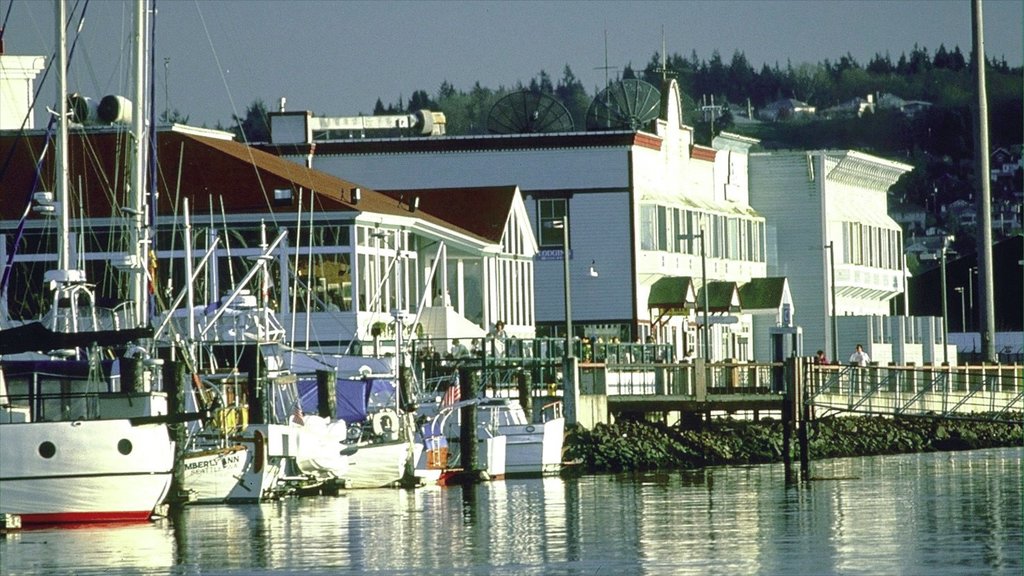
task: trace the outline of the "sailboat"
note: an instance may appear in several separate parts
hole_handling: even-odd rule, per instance
[[[182,500],[195,503],[254,502],[273,499],[294,491],[309,490],[336,479],[348,466],[335,428],[313,417],[302,418],[297,376],[289,368],[285,355],[285,332],[267,301],[246,288],[259,274],[260,294],[266,294],[266,262],[287,233],[283,231],[273,242],[267,243],[266,226],[262,226],[261,254],[254,267],[215,305],[196,310],[189,306],[186,314],[169,312],[162,321],[157,336],[162,343],[163,326],[172,325],[174,333],[193,332],[184,351],[194,372],[191,394],[194,409],[210,413],[202,422],[190,423],[190,434],[178,464]],[[312,361],[311,369],[327,369],[325,365]]]
[[[57,95],[56,194],[36,193],[42,212],[59,218],[57,267],[43,276],[53,293],[50,311],[39,321],[26,323],[0,332],[0,514],[18,515],[24,525],[149,520],[166,496],[172,479],[175,445],[169,432],[167,394],[152,389],[156,363],[147,362],[146,350],[138,344],[152,331],[137,321],[124,326],[125,315],[98,307],[84,271],[74,268],[71,256],[72,239],[69,223],[68,142],[67,67],[64,1],[55,2],[59,76]],[[102,359],[108,350],[128,362]],[[136,15],[141,30],[141,2]],[[128,318],[138,320],[139,316],[129,313]]]

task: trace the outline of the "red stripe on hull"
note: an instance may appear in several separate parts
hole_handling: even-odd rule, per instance
[[[122,522],[144,522],[150,519],[152,511],[147,511],[85,512],[77,512],[30,514],[19,514],[23,525],[73,524],[111,523]]]

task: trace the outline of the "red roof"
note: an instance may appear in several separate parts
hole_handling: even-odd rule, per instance
[[[516,191],[516,186],[496,186],[491,187],[442,188],[409,190],[391,190],[382,192],[395,199],[419,197],[419,210],[423,211],[452,223],[494,243],[500,243]]]
[[[309,190],[316,191],[315,211],[358,212],[410,216],[408,205],[401,205],[392,197],[234,141],[175,131],[166,130],[158,132],[159,190],[158,216],[174,214],[173,200],[188,197],[191,210],[198,214],[219,213],[222,200],[227,214],[295,213],[298,209],[298,190],[304,189],[303,211],[308,210]],[[105,131],[73,131],[69,138],[69,170],[72,189],[82,191],[80,202],[87,217],[101,218],[114,216],[113,206],[124,206],[126,199],[126,183],[130,176],[125,168],[130,142],[123,132]],[[32,190],[35,157],[43,147],[43,135],[24,136],[0,134],[0,192],[5,202],[0,202],[0,220],[20,219]],[[54,189],[53,145],[47,153],[39,191]],[[447,227],[452,224],[425,210],[415,217]],[[288,189],[293,192],[291,202],[275,202],[275,189]],[[358,204],[351,203],[351,190],[361,187],[361,198]]]

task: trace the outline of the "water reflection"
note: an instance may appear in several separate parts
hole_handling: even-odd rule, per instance
[[[85,524],[76,526],[40,527],[0,536],[0,574],[80,574],[116,572],[121,567],[131,567],[129,573],[156,572],[175,564],[173,533],[169,521],[161,520],[156,522],[137,523]]]
[[[787,485],[782,465],[722,468],[666,473],[500,481],[469,487],[350,491],[335,497],[297,498],[259,505],[190,507],[167,520],[145,525],[23,532],[0,539],[0,572],[7,574],[105,573],[228,574],[286,573],[341,574],[743,574],[762,573],[827,574],[1021,574],[1021,449],[817,461],[812,463],[813,481]]]

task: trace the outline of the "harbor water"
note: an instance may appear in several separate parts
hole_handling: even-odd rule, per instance
[[[413,491],[384,489],[343,492],[340,496],[297,497],[259,505],[194,506],[147,524],[32,529],[0,536],[0,573],[6,576],[37,574],[565,574],[837,574],[1020,575],[1022,571],[1022,448],[812,461],[810,481],[787,484],[781,464],[657,473],[495,481],[471,487],[425,487]]]

